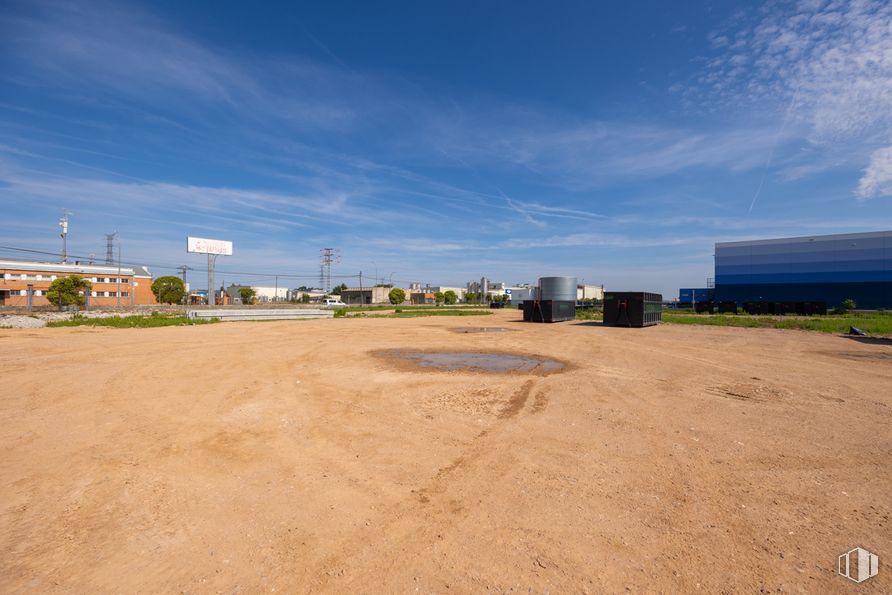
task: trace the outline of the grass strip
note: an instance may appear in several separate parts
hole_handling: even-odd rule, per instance
[[[833,315],[813,317],[787,316],[767,316],[704,314],[679,314],[664,311],[662,317],[663,322],[673,324],[705,325],[739,327],[808,330],[829,333],[846,333],[851,325],[871,334],[882,335],[892,334],[892,313],[856,313],[840,316]]]
[[[46,327],[74,327],[83,326],[125,328],[149,328],[169,326],[183,326],[209,324],[219,322],[218,318],[204,319],[191,319],[186,316],[180,315],[171,316],[157,315],[142,316],[137,314],[132,316],[90,317],[76,316],[67,320],[49,321]]]

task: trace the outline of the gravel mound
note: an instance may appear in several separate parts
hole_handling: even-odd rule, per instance
[[[6,327],[13,328],[40,328],[46,326],[46,321],[39,318],[33,318],[28,316],[12,315],[4,315],[0,317],[0,328]]]

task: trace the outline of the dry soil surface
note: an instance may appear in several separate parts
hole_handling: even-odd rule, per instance
[[[5,592],[436,592],[856,592],[892,592],[892,344],[808,332],[663,325],[646,329],[605,328],[596,323],[523,324],[514,310],[485,317],[292,321],[139,329],[62,328],[0,330],[0,589]],[[513,352],[557,359],[568,365],[556,374],[417,371],[374,353],[402,349]],[[880,555],[880,574],[859,586],[837,575],[837,555],[859,545]],[[455,327],[508,327],[515,332],[455,333]]]

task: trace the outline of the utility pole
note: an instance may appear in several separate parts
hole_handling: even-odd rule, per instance
[[[363,288],[362,277],[362,271],[359,272],[360,300],[360,309],[363,304],[364,300]]]
[[[116,289],[117,299],[117,306],[120,307],[121,290],[120,284],[121,266],[121,242],[122,241],[118,240],[118,272]]]
[[[273,300],[275,302],[279,301],[278,300],[278,275],[276,275],[275,278],[275,286]]]
[[[215,290],[213,285],[214,281],[214,268],[215,260],[217,255],[208,253],[208,288],[207,303],[210,307],[215,305]]]
[[[69,220],[69,215],[71,214],[67,209],[63,209],[63,215],[59,222],[59,225],[61,229],[60,237],[62,238],[62,250],[61,259],[63,264],[67,264],[67,259],[68,255],[67,248],[67,240]]]

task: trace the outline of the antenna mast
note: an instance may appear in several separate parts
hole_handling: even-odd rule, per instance
[[[69,215],[71,214],[67,209],[63,209],[63,215],[59,222],[59,225],[61,229],[60,236],[62,239],[62,248],[61,259],[63,264],[67,264],[68,253],[67,248],[67,240],[69,220]]]

